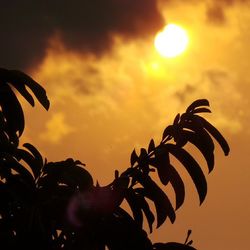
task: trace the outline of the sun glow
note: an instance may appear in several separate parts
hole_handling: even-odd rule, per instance
[[[187,34],[185,30],[179,26],[174,24],[168,24],[163,30],[156,35],[155,40],[155,47],[159,54],[164,57],[171,58],[178,56],[186,50],[188,43],[188,38]]]

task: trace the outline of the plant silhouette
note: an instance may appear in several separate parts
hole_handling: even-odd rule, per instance
[[[158,229],[168,217],[173,224],[176,217],[176,210],[182,206],[185,196],[185,186],[181,176],[171,161],[170,156],[174,156],[183,166],[191,177],[197,191],[200,203],[204,202],[207,192],[207,185],[206,178],[199,164],[184,147],[191,142],[201,152],[206,161],[210,173],[214,167],[214,141],[217,141],[227,156],[229,152],[229,146],[218,130],[199,114],[210,111],[208,101],[204,99],[196,100],[187,108],[185,113],[176,116],[172,125],[167,126],[163,133],[161,141],[157,146],[152,138],[147,148],[142,148],[138,154],[134,149],[131,155],[131,166],[120,174],[116,169],[114,181],[106,186],[94,185],[91,174],[85,169],[83,164],[70,158],[60,162],[47,162],[33,145],[26,143],[19,148],[19,140],[24,130],[24,116],[22,108],[16,96],[16,90],[34,107],[34,96],[45,109],[49,110],[49,101],[43,88],[30,77],[23,72],[0,68],[0,75],[0,209],[0,243],[2,249],[38,249],[44,250],[59,249],[76,250],[80,249],[91,250],[102,250],[106,249],[115,250],[188,250],[195,249],[189,239],[191,231],[188,231],[186,242],[151,243],[143,226],[146,219],[151,233],[155,224]],[[172,185],[176,197],[174,206],[167,194],[152,178],[157,174],[162,185]],[[125,200],[132,211],[132,216],[120,206]],[[150,199],[156,208],[154,213],[149,204]]]

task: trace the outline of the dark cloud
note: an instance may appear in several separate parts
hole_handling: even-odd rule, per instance
[[[218,24],[225,23],[226,19],[223,6],[215,3],[207,8],[206,13],[206,14],[208,21],[213,23]]]
[[[213,1],[209,1],[207,5],[206,15],[208,22],[216,24],[222,24],[226,23],[227,19],[226,16],[225,11],[228,7],[232,7],[236,5],[237,4],[242,4],[249,3],[250,1],[248,0],[223,0],[217,1],[219,0],[215,0]]]
[[[163,27],[163,20],[157,8],[156,0],[78,0],[74,1],[60,0],[44,1],[46,0],[6,1],[1,1],[0,18],[1,40],[1,53],[0,66],[13,67],[22,69],[34,66],[44,58],[49,39],[56,34],[61,38],[66,48],[77,51],[101,54],[112,47],[112,36],[115,34],[119,35],[126,39],[131,39],[138,38],[153,34]]]

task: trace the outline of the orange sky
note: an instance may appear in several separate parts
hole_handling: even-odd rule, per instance
[[[162,58],[155,50],[153,40],[156,33],[134,39],[122,36],[118,31],[111,34],[112,48],[108,51],[97,56],[92,53],[80,52],[74,49],[69,49],[60,36],[56,35],[50,37],[43,59],[38,66],[32,68],[29,73],[46,88],[51,104],[48,114],[39,107],[35,110],[26,106],[26,131],[23,140],[33,142],[50,161],[64,159],[68,157],[79,159],[86,164],[87,168],[100,183],[104,184],[113,179],[115,169],[123,170],[129,166],[130,154],[134,147],[146,146],[151,138],[159,139],[164,128],[170,123],[177,112],[183,112],[188,104],[199,97],[209,99],[213,113],[207,117],[226,137],[231,147],[230,157],[225,157],[220,149],[216,152],[216,168],[208,177],[208,194],[205,203],[200,207],[192,182],[187,178],[187,192],[186,203],[177,213],[177,221],[173,226],[169,221],[152,235],[153,241],[184,241],[188,229],[193,229],[192,238],[197,249],[230,250],[249,250],[250,202],[250,190],[249,186],[250,172],[248,166],[250,158],[249,140],[250,130],[248,125],[250,120],[249,103],[250,78],[249,74],[250,40],[250,1],[186,1],[163,1],[158,1],[158,8],[165,22],[181,24],[186,30],[190,40],[188,48],[182,55],[171,59]],[[148,20],[143,27],[147,30]]]

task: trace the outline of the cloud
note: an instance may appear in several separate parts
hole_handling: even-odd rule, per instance
[[[249,0],[225,0],[217,1],[213,0],[215,1],[208,1],[206,13],[207,17],[207,20],[211,23],[217,24],[222,24],[226,22],[227,22],[227,18],[226,11],[229,7],[233,7],[237,4],[244,4],[249,3]]]
[[[225,24],[228,20],[229,18],[227,15],[227,10],[229,9],[240,5],[249,6],[250,1],[248,0],[203,0],[205,1],[195,0],[182,1],[176,0],[158,0],[160,6],[165,6],[163,7],[167,9],[166,13],[168,13],[168,9],[170,9],[170,11],[173,6],[191,6],[193,10],[194,9],[192,6],[196,7],[202,4],[205,8],[205,12],[206,16],[205,17],[207,22],[211,24],[217,25],[221,25]],[[185,15],[184,13],[181,14]]]
[[[59,37],[67,49],[79,52],[87,52],[99,55],[112,48],[113,36],[119,36],[125,39],[131,39],[138,38],[153,34],[161,28],[163,24],[163,19],[157,8],[157,1],[151,0],[118,0],[93,0],[89,1],[85,0],[79,0],[71,1],[63,0],[43,1],[39,0],[35,1],[27,0],[29,1],[5,1],[1,4],[0,17],[1,41],[1,57],[0,62],[1,66],[23,69],[35,66],[46,56],[46,49],[49,45],[49,41],[55,36]]]
[[[212,23],[219,24],[223,23],[227,20],[226,19],[223,6],[219,3],[213,3],[212,5],[208,6],[206,12],[207,20]]]
[[[63,138],[75,130],[65,122],[65,115],[62,113],[54,113],[52,117],[46,124],[46,131],[44,131],[41,135],[40,133],[40,137],[43,141],[53,143],[51,144],[56,144],[60,142]]]

